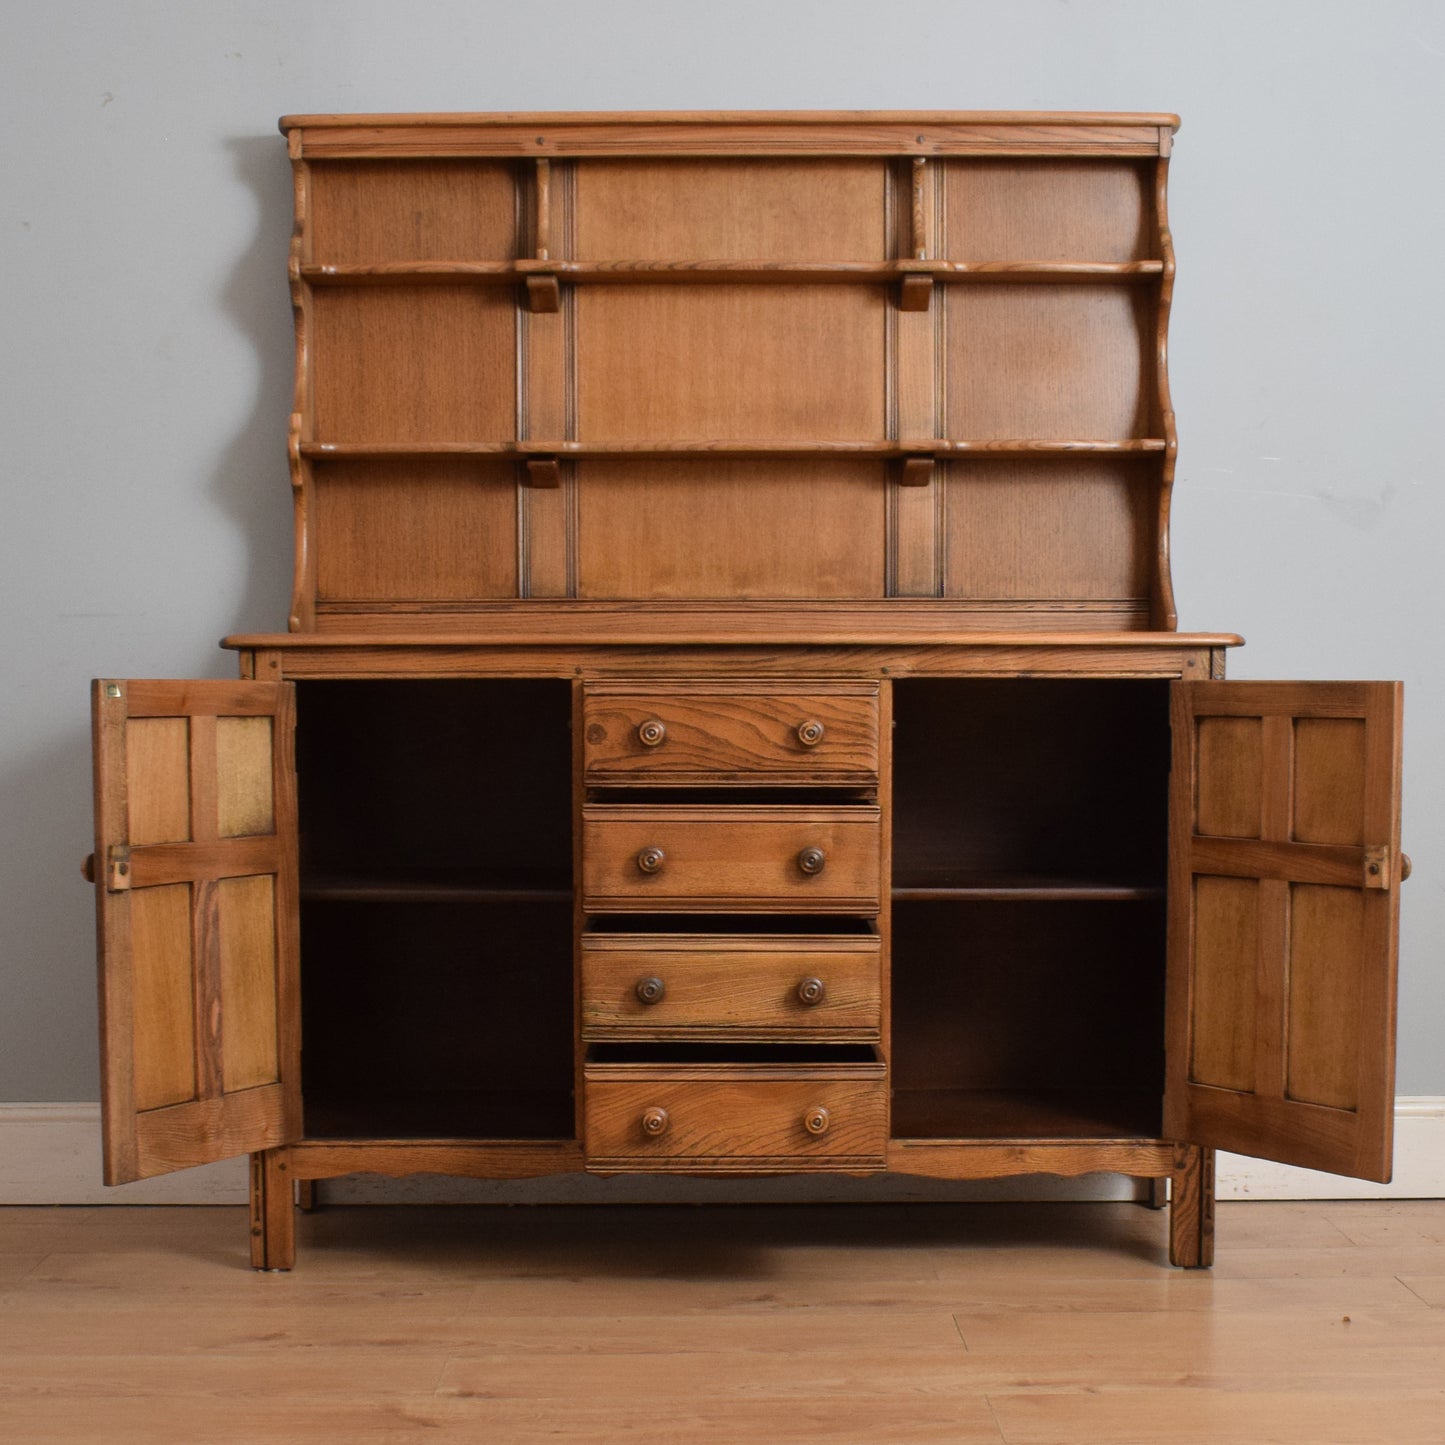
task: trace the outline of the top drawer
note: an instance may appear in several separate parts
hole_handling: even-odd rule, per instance
[[[792,685],[671,682],[654,686],[620,683],[592,683],[585,692],[584,758],[587,782],[597,784],[756,783],[759,779],[778,784],[869,783],[878,779],[878,684],[816,682]]]

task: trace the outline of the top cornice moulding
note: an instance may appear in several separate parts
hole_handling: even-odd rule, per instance
[[[283,132],[299,128],[370,126],[435,126],[468,125],[491,126],[550,124],[621,125],[851,125],[1053,125],[1088,126],[1093,125],[1161,127],[1177,132],[1181,119],[1173,113],[1008,111],[844,111],[679,111],[299,114],[282,116],[278,125]]]

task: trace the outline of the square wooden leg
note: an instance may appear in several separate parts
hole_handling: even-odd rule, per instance
[[[1139,1201],[1143,1206],[1152,1210],[1162,1210],[1168,1204],[1168,1175],[1157,1177],[1142,1177],[1138,1182],[1141,1187],[1141,1193]]]
[[[292,1181],[287,1161],[287,1151],[283,1148],[251,1155],[250,1185],[251,1257],[253,1268],[264,1270],[289,1270],[295,1262],[295,1213]]]
[[[1209,1267],[1213,1263],[1215,1158],[1213,1150],[1190,1145],[1177,1145],[1175,1149],[1175,1169],[1171,1176],[1170,1235],[1170,1260],[1173,1265],[1189,1268]]]

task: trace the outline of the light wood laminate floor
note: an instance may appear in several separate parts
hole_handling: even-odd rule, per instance
[[[674,1208],[335,1208],[303,1218],[297,1271],[259,1276],[247,1268],[245,1214],[233,1208],[0,1209],[0,1441],[28,1442],[485,1442],[883,1442],[1302,1442],[1445,1442],[1445,1201],[1396,1203],[1236,1203],[1218,1207],[1218,1262],[1212,1271],[1180,1272],[1165,1263],[1165,1218],[1130,1204]]]

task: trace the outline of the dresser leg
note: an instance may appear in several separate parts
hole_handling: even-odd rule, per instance
[[[287,1152],[284,1148],[265,1151],[251,1155],[250,1194],[251,1260],[253,1268],[260,1270],[288,1270],[293,1266],[295,1254],[295,1214],[292,1181],[286,1158]]]
[[[1162,1210],[1168,1204],[1168,1175],[1158,1177],[1143,1177],[1138,1181],[1143,1190],[1139,1201],[1143,1206],[1152,1210]]]
[[[1213,1150],[1190,1145],[1175,1145],[1175,1169],[1171,1176],[1170,1231],[1170,1260],[1173,1265],[1189,1268],[1209,1267],[1213,1263],[1215,1158]]]

